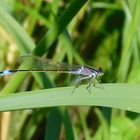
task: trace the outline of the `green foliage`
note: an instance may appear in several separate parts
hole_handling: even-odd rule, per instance
[[[139,90],[140,85],[135,83],[140,83],[140,58],[139,54],[140,34],[140,0],[103,1],[95,0],[70,0],[66,1],[60,0],[44,1],[40,0],[34,1],[19,1],[15,0],[9,1],[4,0],[0,2],[0,53],[0,69],[30,69],[32,66],[26,66],[24,63],[19,66],[16,62],[17,58],[22,55],[27,54],[42,56],[56,60],[60,62],[64,61],[71,64],[89,65],[93,67],[102,67],[105,73],[101,80],[103,84],[103,88],[98,84],[91,89],[91,95],[86,89],[87,85],[82,85],[76,89],[72,95],[74,86],[72,77],[64,74],[48,73],[18,73],[10,76],[0,77],[0,112],[12,111],[8,113],[1,113],[1,139],[22,139],[26,140],[33,139],[45,139],[49,140],[62,139],[84,139],[88,140],[93,139],[97,140],[104,139],[111,139],[115,140],[128,139],[139,139],[140,117],[136,114],[140,112],[140,102]]]

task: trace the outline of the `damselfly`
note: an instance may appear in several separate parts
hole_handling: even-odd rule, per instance
[[[60,73],[69,73],[74,75],[78,75],[77,81],[76,85],[74,89],[79,86],[80,82],[84,80],[89,79],[88,85],[87,88],[89,92],[91,92],[90,88],[93,82],[95,87],[95,80],[99,83],[98,77],[104,74],[104,73],[101,67],[97,68],[93,68],[89,66],[74,65],[70,65],[66,63],[63,63],[57,62],[51,59],[47,59],[42,57],[27,55],[28,56],[24,56],[25,64],[27,63],[31,63],[32,67],[31,69],[16,69],[6,70],[0,71],[0,76],[5,76],[7,75],[16,73],[21,72],[41,72],[54,71]]]

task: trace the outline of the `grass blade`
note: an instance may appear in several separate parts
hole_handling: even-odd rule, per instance
[[[69,7],[67,8],[63,14],[53,26],[52,24],[52,26],[45,36],[44,36],[35,49],[34,52],[35,55],[43,55],[52,44],[57,38],[58,37],[60,33],[62,33],[66,27],[74,17],[79,11],[82,7],[87,1],[88,0],[73,0]]]
[[[55,140],[59,140],[58,139],[60,136],[61,127],[62,119],[61,115],[58,109],[59,108],[52,108],[49,114],[48,121],[47,119],[48,124],[47,122],[47,127],[46,131],[45,140],[53,140],[51,139]],[[55,126],[55,130],[54,128]]]
[[[23,109],[36,108],[42,107],[63,106],[77,105],[98,106],[103,106],[117,108],[136,112],[140,112],[140,95],[139,93],[140,89],[140,85],[138,84],[103,84],[104,88],[104,90],[100,88],[93,87],[92,92],[90,95],[86,89],[86,86],[81,86],[77,89],[73,95],[71,92],[73,89],[73,87],[69,87],[57,88],[41,90],[28,92],[24,92],[17,94],[12,94],[5,96],[1,96],[0,99],[0,111],[6,111]]]
[[[35,45],[31,39],[27,34],[25,31],[15,19],[7,13],[1,5],[0,6],[0,23],[5,29],[13,38],[17,45],[23,54],[24,53],[30,53],[33,48],[35,48]]]

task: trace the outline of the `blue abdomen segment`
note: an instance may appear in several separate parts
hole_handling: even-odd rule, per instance
[[[9,70],[5,70],[0,72],[0,76],[4,76],[14,73],[13,71]]]

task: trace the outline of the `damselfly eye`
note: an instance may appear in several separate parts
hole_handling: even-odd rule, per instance
[[[101,67],[100,68],[99,66],[98,71],[100,74],[104,74],[104,73]]]

